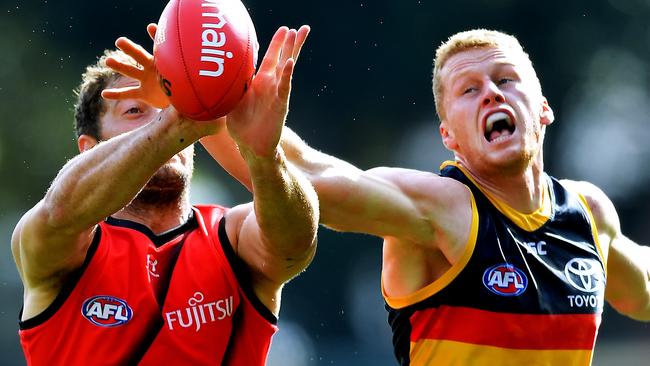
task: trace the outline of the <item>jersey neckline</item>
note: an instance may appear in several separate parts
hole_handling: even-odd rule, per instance
[[[176,227],[159,234],[155,234],[150,228],[143,224],[135,222],[130,220],[114,218],[115,217],[110,216],[106,218],[105,223],[112,226],[122,227],[132,229],[142,233],[148,237],[157,248],[161,246],[182,234],[190,231],[198,227],[198,223],[193,207],[186,222]]]
[[[516,225],[522,229],[531,232],[541,228],[553,215],[553,208],[554,196],[552,186],[549,181],[548,176],[544,173],[543,187],[542,192],[542,205],[536,210],[531,213],[524,213],[513,208],[503,201],[494,196],[485,190],[472,176],[468,171],[457,162],[453,161],[444,161],[439,169],[442,169],[448,166],[453,166],[459,169],[472,183],[490,202],[495,208],[509,219]]]

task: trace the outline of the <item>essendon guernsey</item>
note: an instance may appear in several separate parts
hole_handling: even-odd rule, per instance
[[[272,336],[276,330],[277,319],[255,296],[243,265],[232,249],[225,232],[224,208],[217,206],[196,206],[187,224],[157,236],[142,224],[110,218],[100,224],[84,264],[70,279],[53,303],[42,314],[18,324],[20,339],[28,365],[260,365],[264,365]]]

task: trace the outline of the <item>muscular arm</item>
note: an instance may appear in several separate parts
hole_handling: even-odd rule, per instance
[[[242,260],[248,265],[252,278],[253,289],[264,305],[275,313],[279,313],[280,291],[284,283],[306,268],[313,257],[316,246],[316,234],[318,226],[318,201],[312,186],[304,177],[287,163],[279,144],[280,137],[288,109],[291,80],[294,65],[291,52],[281,53],[286,44],[293,45],[298,32],[281,26],[274,36],[258,71],[246,94],[238,105],[227,117],[227,126],[246,164],[241,170],[248,172],[254,199],[253,203],[239,206],[228,212],[226,219],[226,230],[234,249]],[[300,32],[306,32],[309,28],[301,28]]]
[[[466,198],[466,189],[455,183],[431,173],[405,169],[381,167],[364,171],[349,163],[311,148],[290,129],[285,127],[282,134],[281,146],[285,153],[288,161],[303,173],[313,185],[318,195],[320,206],[320,222],[333,229],[342,231],[365,233],[383,237],[397,237],[421,243],[432,241],[434,227],[444,225],[446,214],[454,204],[463,203],[459,197]],[[250,191],[250,176],[243,159],[235,157],[229,150],[228,136],[224,134],[218,138],[211,136],[201,141],[209,153],[234,177],[244,184]]]
[[[452,206],[462,206],[467,197],[466,189],[460,184],[432,173],[399,168],[380,167],[364,171],[344,161],[311,148],[289,129],[284,130],[282,145],[289,160],[305,173],[315,187],[321,203],[321,222],[336,230],[366,233],[382,237],[394,237],[409,240],[418,243],[430,243],[434,238],[434,230],[445,225]]]
[[[622,233],[619,218],[613,203],[600,189],[587,182],[578,182],[564,181],[575,187],[585,197],[594,217],[598,231],[598,237],[606,256],[607,270],[608,275],[605,296],[608,302],[619,312],[637,320],[650,321],[650,247],[639,245],[628,238]]]
[[[129,203],[156,170],[176,153],[200,137],[199,132],[186,127],[187,122],[179,121],[174,111],[163,111],[153,122],[138,129],[101,143],[71,160],[63,167],[48,190],[44,198],[25,214],[17,226],[12,237],[12,249],[20,274],[25,286],[25,318],[37,313],[45,308],[58,292],[65,276],[83,262],[96,224],[107,216],[119,210]]]
[[[229,236],[235,245],[236,252],[249,266],[253,275],[254,288],[260,299],[266,306],[277,314],[279,310],[280,297],[279,292],[284,283],[303,271],[311,261],[316,249],[316,234],[318,226],[318,198],[306,178],[285,162],[281,149],[271,157],[261,157],[244,152],[251,174],[254,200],[252,204],[242,205],[234,208],[227,218],[227,226]],[[231,220],[235,225],[228,225]]]

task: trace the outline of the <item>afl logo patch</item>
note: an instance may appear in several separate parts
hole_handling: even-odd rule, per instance
[[[115,297],[103,295],[94,296],[85,300],[81,310],[83,316],[88,320],[95,325],[105,327],[113,327],[125,324],[132,318],[133,312],[129,305],[123,300]]]
[[[493,293],[502,296],[517,296],[523,293],[527,289],[528,280],[524,272],[512,265],[507,263],[503,263],[491,267],[486,270],[483,275],[483,283],[485,287]]]

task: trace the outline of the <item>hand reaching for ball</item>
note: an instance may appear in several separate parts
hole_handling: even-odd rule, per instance
[[[237,106],[227,116],[229,131],[240,146],[242,152],[250,152],[259,156],[267,156],[274,153],[277,146],[288,110],[292,73],[297,59],[310,30],[309,26],[302,26],[298,31],[283,26],[277,30],[254,78],[247,92]],[[137,44],[125,37],[120,37],[116,42],[116,46],[136,61],[139,65],[135,66],[113,58],[107,59],[107,65],[123,75],[134,78],[140,82],[138,86],[119,89],[107,89],[102,92],[102,96],[107,99],[138,99],[158,108],[164,108],[169,105],[169,100],[160,85],[153,55]],[[153,40],[158,29],[155,24],[149,24],[146,30]]]
[[[107,57],[106,65],[115,71],[125,76],[138,80],[140,84],[138,86],[113,89],[106,89],[102,91],[102,97],[109,99],[136,99],[141,100],[154,107],[163,109],[167,107],[170,103],[169,99],[160,86],[158,75],[155,67],[153,55],[137,44],[125,37],[121,37],[116,40],[115,45],[126,54],[136,61],[139,67],[111,57]],[[157,24],[148,24],[147,31],[153,41],[157,30]]]
[[[309,26],[303,26],[298,31],[282,27],[277,30],[247,92],[237,106],[227,115],[227,124],[229,132],[238,144],[243,155],[250,153],[260,157],[268,157],[274,154],[280,139],[287,113],[291,88],[291,79],[297,58],[310,30]]]

